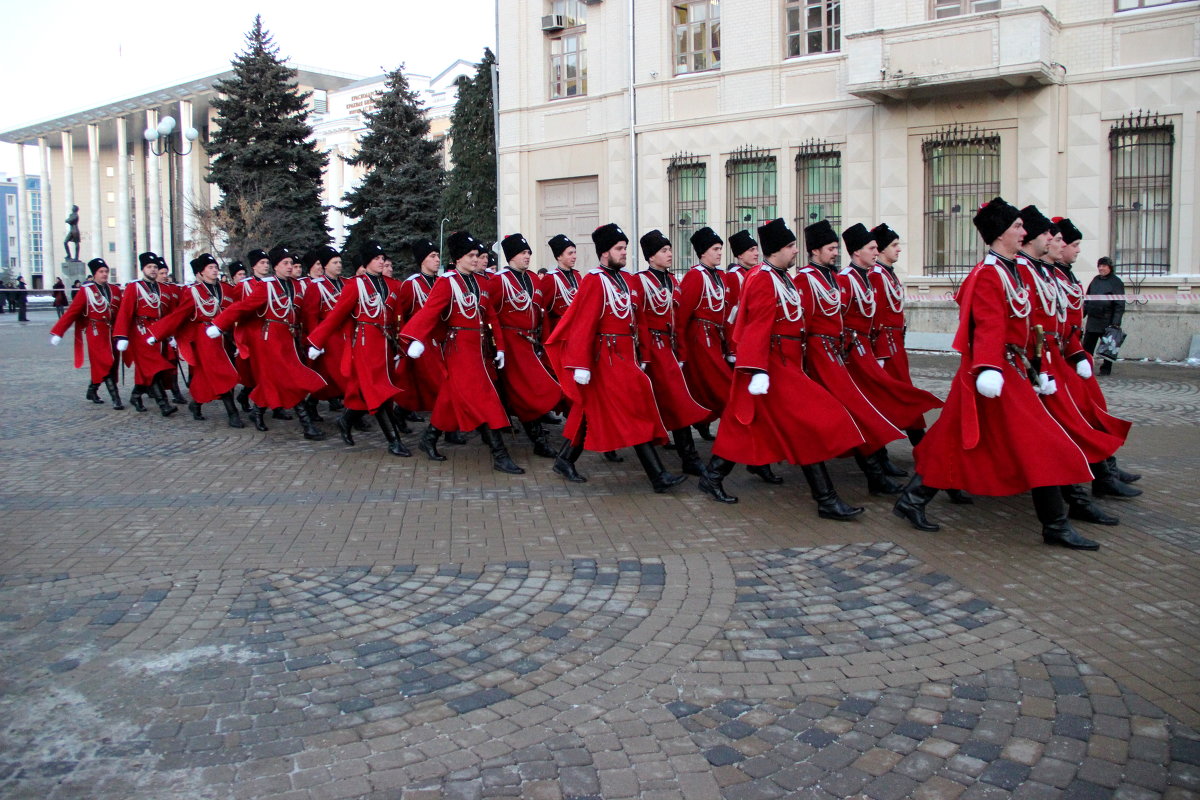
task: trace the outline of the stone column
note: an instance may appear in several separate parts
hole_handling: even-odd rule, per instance
[[[132,265],[134,257],[131,238],[132,224],[129,192],[130,176],[129,172],[128,129],[126,117],[118,116],[116,121],[117,159],[117,210],[116,261],[115,268],[122,283],[134,280],[134,271]]]
[[[161,187],[158,158],[151,143],[147,142],[146,151],[146,167],[147,179],[149,250],[159,255],[163,255],[163,242],[161,192]],[[157,127],[159,119],[157,110],[147,110],[146,115],[147,130]]]
[[[194,211],[196,196],[193,184],[196,143],[188,141],[184,134],[193,124],[193,108],[191,100],[180,100],[179,105],[179,115],[180,119],[178,131],[179,141],[184,153],[181,157],[180,190],[178,194],[182,224],[182,237],[178,246],[180,254],[180,265],[176,267],[180,282],[191,282],[194,278],[188,265],[196,250],[188,244],[195,239],[194,231],[196,223]]]
[[[33,286],[32,257],[32,245],[29,235],[31,224],[31,206],[27,189],[27,176],[25,162],[25,146],[23,142],[16,144],[18,156],[19,175],[17,224],[18,228],[18,268],[21,275],[25,276],[29,287]],[[45,278],[43,273],[43,284],[45,287]]]
[[[95,257],[104,257],[103,240],[103,222],[101,200],[100,178],[99,125],[91,122],[87,127],[89,155],[89,190],[91,209],[91,239],[86,243],[88,248],[88,257],[80,256],[85,262]]]
[[[42,184],[41,182],[42,208],[43,269],[44,283],[52,285],[59,275],[60,252],[54,233],[54,219],[52,199],[49,147],[45,137],[40,137],[38,141],[41,159]]]
[[[64,212],[69,214],[75,202],[73,179],[73,136],[70,131],[62,131],[61,136],[63,165],[64,169],[63,181],[64,195]]]

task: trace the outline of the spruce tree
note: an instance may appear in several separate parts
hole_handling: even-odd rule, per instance
[[[355,221],[349,227],[345,249],[352,258],[367,240],[378,239],[390,253],[394,253],[408,241],[417,237],[436,239],[440,218],[440,204],[445,175],[441,160],[441,144],[428,138],[430,125],[418,96],[410,88],[401,66],[386,75],[385,91],[377,100],[376,108],[366,114],[367,131],[360,141],[357,153],[347,160],[348,165],[366,167],[366,172],[360,184],[345,195],[342,211]]]
[[[240,254],[253,247],[269,248],[281,243],[300,250],[329,243],[326,210],[320,199],[327,156],[316,149],[305,103],[312,93],[300,92],[295,85],[296,71],[287,66],[268,32],[263,28],[261,16],[256,16],[252,30],[246,35],[247,49],[233,58],[233,77],[214,84],[220,95],[211,102],[217,113],[217,127],[206,146],[212,163],[206,180],[219,186],[223,196],[217,212],[226,221],[227,255]]]
[[[447,183],[444,205],[450,228],[467,230],[480,239],[491,241],[497,238],[496,223],[497,203],[495,131],[493,114],[492,69],[496,59],[490,49],[486,49],[472,79],[459,77],[457,99],[451,122],[451,159],[453,166]]]

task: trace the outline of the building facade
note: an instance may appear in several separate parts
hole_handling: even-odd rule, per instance
[[[19,256],[20,248],[20,237],[18,221],[19,207],[18,199],[20,186],[14,180],[0,172],[0,276],[5,280],[15,280],[20,274]]]
[[[546,240],[559,231],[584,238],[596,223],[614,219],[638,232],[660,227],[689,259],[688,235],[706,223],[725,236],[780,215],[799,228],[825,216],[836,225],[886,222],[903,235],[902,268],[910,294],[929,298],[927,314],[916,301],[913,314],[928,331],[952,330],[952,307],[945,300],[982,250],[970,220],[978,204],[996,195],[1072,218],[1086,235],[1079,271],[1086,282],[1099,255],[1111,255],[1131,288],[1181,299],[1139,307],[1171,330],[1168,357],[1185,356],[1200,308],[1188,298],[1200,249],[1196,128],[1200,110],[1200,2],[1159,0],[898,0],[889,4],[827,0],[501,0],[500,195],[502,227]]]
[[[30,289],[43,289],[44,270],[43,245],[41,238],[42,222],[40,176],[26,176],[23,183],[19,179],[0,173],[0,259],[0,275],[6,275],[5,280],[14,280],[22,276]]]

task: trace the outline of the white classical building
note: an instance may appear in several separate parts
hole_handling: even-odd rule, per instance
[[[68,284],[83,275],[84,265],[63,260],[63,241],[67,234],[66,220],[73,206],[78,206],[82,262],[98,256],[106,259],[123,282],[136,276],[136,253],[147,250],[165,255],[179,279],[192,279],[185,263],[198,253],[197,212],[212,207],[218,199],[215,188],[205,181],[208,161],[202,144],[216,120],[210,104],[216,82],[233,77],[231,70],[182,82],[147,93],[0,133],[0,140],[18,145],[21,185],[25,183],[28,147],[37,146],[35,171],[42,175],[40,199],[44,223],[38,232],[23,225],[19,234],[24,244],[39,236],[41,248],[22,247],[21,273],[29,277],[32,289],[50,287],[61,274]],[[348,168],[340,156],[352,156],[365,129],[365,115],[384,88],[384,75],[370,78],[298,66],[297,86],[309,93],[310,120],[319,149],[331,155],[322,200],[335,207],[361,177],[361,171]],[[475,65],[459,59],[436,76],[406,73],[410,86],[419,95],[431,120],[431,136],[445,138],[456,99],[456,77],[473,74]],[[336,243],[344,239],[347,220],[333,207],[328,219]],[[144,132],[157,127],[169,116],[175,123],[170,134],[148,142]],[[48,254],[43,263],[36,264],[24,254],[36,252]],[[185,134],[191,127],[198,136],[194,143]],[[17,220],[33,218],[25,212]],[[21,202],[31,202],[27,192]]]
[[[797,229],[826,216],[836,225],[886,222],[901,233],[906,252],[900,265],[911,291],[940,299],[976,261],[981,249],[970,220],[979,203],[999,194],[1018,204],[1036,204],[1048,215],[1069,215],[1085,234],[1080,276],[1093,275],[1096,257],[1110,254],[1129,285],[1179,299],[1145,306],[1171,340],[1153,342],[1172,358],[1185,356],[1200,306],[1189,299],[1199,245],[1200,2],[1196,0],[898,0],[887,2],[813,0],[500,0],[500,210],[502,231],[520,230],[542,242],[561,231],[583,242],[597,222],[617,221],[633,234],[660,227],[690,259],[689,233],[707,223],[724,236],[780,215]],[[930,331],[954,325],[946,303],[933,303],[926,318],[917,302],[912,316]],[[539,263],[549,261],[549,249],[536,252]]]

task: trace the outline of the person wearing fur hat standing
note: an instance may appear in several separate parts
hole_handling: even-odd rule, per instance
[[[146,411],[142,398],[145,393],[155,400],[163,416],[168,416],[178,411],[166,397],[164,387],[169,385],[169,374],[177,368],[165,356],[163,343],[147,344],[148,326],[166,315],[170,307],[170,297],[162,291],[158,281],[158,256],[150,251],[138,255],[143,278],[126,285],[114,328],[114,335],[117,350],[122,353],[126,366],[133,365],[135,376],[134,386],[130,396],[130,404],[138,411]]]
[[[705,226],[694,232],[690,239],[698,261],[684,276],[680,282],[678,315],[678,350],[689,389],[699,403],[710,410],[709,416],[696,427],[704,439],[712,440],[709,426],[721,416],[732,380],[732,362],[734,357],[727,344],[727,326],[731,307],[722,270],[724,243],[712,228]],[[759,476],[765,481],[774,483],[776,479],[768,468]]]
[[[941,414],[915,449],[916,471],[894,506],[894,512],[919,530],[936,531],[940,527],[926,518],[925,508],[941,487],[960,487],[976,495],[1007,496],[1030,491],[1045,544],[1095,551],[1100,545],[1078,534],[1071,526],[1060,487],[1088,480],[1092,476],[1084,453],[1047,411],[1037,394],[1045,385],[1026,356],[1033,331],[1029,320],[1034,300],[1016,261],[1026,233],[1020,211],[998,196],[980,208],[972,221],[990,250],[963,282],[955,298],[959,306],[959,324],[953,345],[962,358]]]
[[[492,282],[479,276],[486,263],[481,243],[467,232],[458,230],[447,239],[446,245],[454,269],[435,282],[424,305],[401,329],[401,341],[407,343],[407,356],[419,360],[432,347],[441,345],[446,367],[446,377],[438,393],[429,424],[422,435],[418,446],[431,460],[442,461],[447,458],[437,450],[437,442],[443,431],[467,431],[478,429],[491,450],[494,470],[520,475],[525,471],[513,461],[505,445],[501,431],[509,426],[509,420],[486,364],[484,349],[488,326],[496,326],[496,300],[492,293]],[[498,366],[504,364],[504,350],[498,350],[495,356]]]
[[[102,404],[98,394],[98,386],[103,383],[111,397],[114,411],[124,409],[116,383],[118,363],[112,331],[121,297],[121,289],[109,283],[110,268],[102,258],[94,258],[86,264],[92,278],[76,291],[69,306],[51,329],[50,343],[57,346],[69,327],[75,326],[74,352],[74,366],[79,369],[84,365],[85,340],[91,379],[85,397],[95,404]]]
[[[257,430],[266,431],[264,413],[266,409],[294,409],[305,439],[320,440],[325,438],[324,432],[314,424],[305,401],[310,394],[321,390],[326,384],[319,374],[301,363],[296,339],[302,322],[302,308],[305,301],[303,287],[292,278],[293,256],[288,248],[278,245],[269,252],[268,261],[275,274],[244,285],[251,287],[249,292],[222,312],[205,331],[210,338],[217,338],[237,325],[244,328],[245,340],[254,368],[256,383],[250,394],[251,407],[250,416]]]

